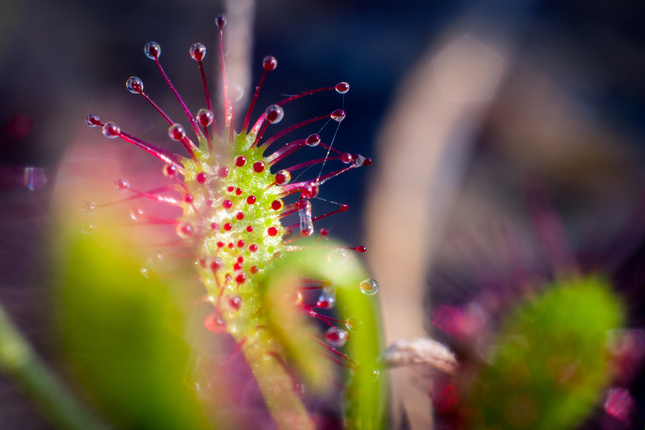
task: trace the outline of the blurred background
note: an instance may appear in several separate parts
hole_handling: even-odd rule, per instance
[[[492,259],[498,242],[488,236],[496,223],[508,222],[527,232],[533,228],[525,206],[526,186],[538,180],[563,225],[574,256],[602,249],[638,209],[645,180],[645,31],[645,4],[635,0],[618,3],[598,0],[436,1],[261,1],[246,15],[245,31],[231,38],[229,56],[245,47],[251,63],[249,82],[256,83],[264,55],[276,55],[280,66],[268,76],[257,110],[287,95],[347,80],[352,88],[343,101],[347,115],[334,145],[375,159],[373,166],[351,172],[324,185],[322,198],[350,204],[351,210],[325,221],[333,235],[353,245],[368,245],[367,260],[380,284],[388,341],[425,335],[430,325],[433,302],[468,302],[472,289],[431,282],[435,268],[474,277],[463,264],[464,254],[454,250],[455,237],[478,235],[483,253]],[[0,9],[0,299],[43,354],[53,360],[54,327],[48,318],[47,265],[51,219],[48,212],[57,167],[72,144],[115,145],[83,125],[88,112],[117,121],[124,130],[152,142],[167,141],[164,123],[145,102],[129,94],[123,84],[130,75],[141,76],[150,95],[173,116],[179,110],[152,63],[142,53],[143,44],[154,39],[162,46],[162,64],[190,107],[200,109],[203,98],[198,69],[187,53],[191,44],[200,41],[210,49],[205,63],[212,76],[217,74],[215,16],[226,9],[222,1],[81,1],[3,0]],[[409,375],[394,375],[396,397],[393,405],[411,428],[426,428],[430,419],[426,387],[408,387]],[[45,428],[0,374],[0,426],[8,428]],[[339,97],[323,97],[284,110],[291,124],[338,107]],[[616,248],[628,256],[640,251],[638,242]],[[633,327],[643,323],[636,306],[629,318]],[[249,85],[241,70],[240,85]],[[641,236],[634,223],[634,242]],[[634,417],[629,425],[644,427]]]

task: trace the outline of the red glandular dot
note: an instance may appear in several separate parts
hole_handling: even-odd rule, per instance
[[[237,274],[235,279],[237,283],[241,283],[245,282],[246,278],[246,276],[243,272],[238,274]]]
[[[184,197],[184,201],[187,203],[192,203],[194,200],[194,196],[191,194],[186,194]]]
[[[346,164],[347,164],[351,163],[353,158],[351,154],[347,153],[343,153],[341,156],[341,161]]]
[[[323,236],[323,237],[328,235],[329,233],[329,231],[327,229],[323,228],[321,229],[320,230],[320,235]]]
[[[226,330],[226,324],[224,320],[217,314],[219,313],[214,312],[206,317],[205,322],[205,327],[210,331],[214,333],[224,333]]]
[[[243,167],[246,163],[246,157],[244,156],[238,156],[235,161],[235,165],[238,167]]]
[[[239,196],[239,194],[240,196],[243,192],[241,188],[237,188],[235,191],[235,194]]]
[[[221,242],[217,242],[217,246],[218,248],[222,248],[226,245],[224,243],[220,241]]]
[[[228,248],[233,249],[235,246],[233,242],[231,242],[228,244]]]
[[[163,171],[164,176],[166,176],[171,178],[175,177],[175,176],[177,172],[177,167],[174,165],[170,164],[166,164],[163,168],[162,173]]]
[[[229,168],[225,166],[222,166],[218,171],[218,176],[222,178],[224,178],[228,176],[229,172]]]
[[[238,212],[236,215],[236,219],[241,220],[244,218],[244,213],[242,212]]]
[[[236,263],[235,263],[233,268],[234,268],[235,271],[240,270],[242,267],[242,263],[238,262]]]
[[[129,184],[125,179],[121,178],[117,178],[114,183],[116,189],[121,191],[129,189]]]
[[[242,263],[244,262],[244,257],[242,256],[238,256],[237,261],[237,262]]]
[[[176,230],[177,234],[181,237],[183,238],[187,238],[192,236],[194,232],[193,228],[190,224],[181,222],[177,225]]]
[[[259,161],[253,164],[253,169],[256,173],[260,173],[264,171],[265,169],[265,164],[263,161]]]
[[[290,181],[291,177],[290,173],[286,170],[281,170],[277,172],[275,176],[275,180],[276,184],[281,185],[287,184]]]
[[[278,210],[282,208],[283,204],[281,200],[274,200],[271,205],[271,208],[274,210]]]
[[[252,226],[247,226],[246,229],[246,231],[250,233],[250,232],[254,231],[253,230]]]
[[[230,192],[232,192],[236,189],[232,186],[228,186],[230,187],[227,187],[227,191]]]
[[[263,67],[266,71],[270,71],[274,70],[277,66],[277,59],[273,56],[266,56],[263,60]]]
[[[345,204],[342,204],[340,208],[340,211],[347,211],[349,209],[349,205]]]
[[[256,244],[251,244],[248,249],[252,252],[256,252],[258,249],[258,245]]]
[[[222,207],[225,209],[229,209],[231,208],[233,203],[232,202],[231,200],[224,200],[222,203]]]
[[[267,231],[267,233],[271,236],[276,236],[278,232],[278,229],[275,227],[269,227]]]
[[[241,248],[243,247],[245,242],[243,241],[245,240],[239,240],[237,244],[238,247]]]
[[[313,198],[317,196],[319,192],[319,185],[313,182],[309,184],[302,190],[302,197],[305,199],[309,199]]]
[[[229,296],[228,302],[230,307],[235,310],[239,310],[241,306],[242,302],[242,300],[239,296],[235,295],[230,297]],[[240,282],[240,283],[244,281],[243,280]]]
[[[257,200],[255,196],[252,195],[248,197],[247,198],[246,200],[249,205],[250,205],[254,204],[256,201]]]
[[[230,223],[225,223],[223,227],[224,230],[226,231],[230,231],[232,228],[232,224]]]
[[[211,262],[210,267],[213,272],[217,271],[222,265],[222,261],[220,258],[216,258]]]
[[[252,266],[249,270],[251,274],[255,274],[257,273],[259,269],[258,266]]]
[[[213,222],[210,226],[212,230],[217,230],[219,227],[217,223]]]
[[[359,246],[355,248],[356,251],[362,253],[366,252],[367,248],[364,246]]]
[[[207,179],[207,177],[206,173],[202,172],[201,172],[197,174],[196,177],[197,182],[201,184],[205,184]]]

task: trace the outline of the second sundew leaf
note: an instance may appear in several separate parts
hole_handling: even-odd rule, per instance
[[[621,327],[625,314],[623,305],[611,290],[607,281],[598,277],[589,277],[556,282],[543,292],[518,308],[505,321],[491,365],[482,371],[474,385],[469,402],[474,413],[471,428],[499,428],[572,429],[591,412],[611,376],[609,371],[610,361],[607,343],[610,332]]]

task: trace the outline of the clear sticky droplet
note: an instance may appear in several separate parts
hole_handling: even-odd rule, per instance
[[[340,82],[335,86],[335,90],[340,94],[345,94],[349,91],[350,87],[348,83],[346,82]]]
[[[330,116],[334,121],[341,122],[345,119],[346,113],[345,111],[341,109],[336,109],[338,110],[333,111]]]
[[[95,225],[92,223],[87,223],[81,228],[81,232],[84,234],[92,234],[96,229]]]
[[[316,307],[323,309],[330,309],[334,307],[336,302],[336,296],[335,289],[331,287],[324,287],[316,303]]]
[[[310,236],[314,232],[314,228],[312,220],[312,206],[310,200],[302,200],[298,202],[298,210],[300,221],[300,229],[301,235],[306,236]]]
[[[262,62],[263,68],[267,71],[271,71],[276,69],[278,64],[277,59],[273,56],[266,56],[263,60],[263,64]]]
[[[96,211],[97,206],[96,203],[90,201],[86,201],[83,205],[81,210],[84,215],[89,216],[94,215]]]
[[[143,209],[139,208],[135,208],[130,211],[130,218],[134,221],[139,221],[143,219],[145,215]]]
[[[168,130],[168,134],[171,139],[175,141],[181,141],[186,137],[186,133],[185,130],[181,124],[176,123],[171,126],[170,126]]]
[[[325,334],[325,339],[328,344],[334,347],[340,348],[340,347],[344,346],[347,341],[348,336],[348,332],[346,330],[336,327],[330,327]]]
[[[161,53],[161,49],[159,44],[153,41],[147,43],[144,47],[144,54],[150,59],[155,60],[159,58]]]
[[[360,326],[362,322],[358,321],[355,317],[348,317],[344,322],[344,324],[348,331],[353,332],[357,330]]]
[[[311,147],[315,147],[319,145],[321,141],[321,139],[319,135],[317,134],[312,134],[305,139],[305,143],[309,146]]]
[[[86,123],[89,127],[93,127],[100,126],[101,124],[100,118],[97,115],[93,114],[88,114],[86,118]]]
[[[139,77],[135,76],[132,76],[127,79],[126,83],[126,87],[131,93],[135,94],[139,94],[143,93],[144,86],[142,81]]]
[[[145,277],[148,278],[158,271],[162,266],[163,261],[164,257],[162,253],[157,252],[149,257],[144,265],[140,270],[141,274]]]
[[[343,264],[347,262],[349,258],[349,254],[347,250],[342,248],[338,248],[330,252],[328,259],[329,262],[335,264]]]
[[[189,53],[190,51],[190,56],[196,61],[202,61],[206,54],[206,47],[201,43],[196,43],[191,46]]]
[[[44,169],[36,167],[25,167],[23,175],[23,180],[24,184],[29,190],[33,191],[40,188],[46,184],[48,180],[46,175]]]
[[[226,27],[227,20],[225,15],[223,14],[221,14],[216,17],[215,22],[217,26],[221,31],[225,25]]]
[[[373,279],[369,278],[361,282],[359,285],[361,292],[366,295],[374,295],[378,292],[379,288],[379,285],[377,281]]]
[[[355,167],[359,167],[365,165],[367,160],[366,157],[365,157],[361,155],[359,153],[353,161],[353,164]]]
[[[198,111],[195,117],[199,124],[205,127],[209,126],[213,123],[214,119],[214,113],[210,110],[203,108]]]
[[[109,138],[115,138],[119,136],[120,132],[120,127],[116,124],[113,122],[108,122],[104,124],[103,129],[102,131],[105,136]]]
[[[236,90],[235,101],[238,102],[243,98],[245,93],[244,88],[242,85],[236,85]]]
[[[284,110],[279,106],[274,104],[270,106],[266,109],[265,113],[267,120],[270,124],[275,124],[279,122],[283,119],[284,115]]]

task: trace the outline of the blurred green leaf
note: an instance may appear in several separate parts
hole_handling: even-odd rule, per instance
[[[58,259],[60,299],[58,305],[62,327],[62,336],[65,353],[72,371],[81,385],[103,414],[120,428],[198,429],[207,427],[205,418],[194,392],[184,380],[189,356],[189,348],[183,339],[184,329],[183,315],[173,302],[168,283],[163,280],[141,276],[139,258],[125,246],[125,242],[112,234],[98,231],[88,235],[78,232],[69,233]]]

